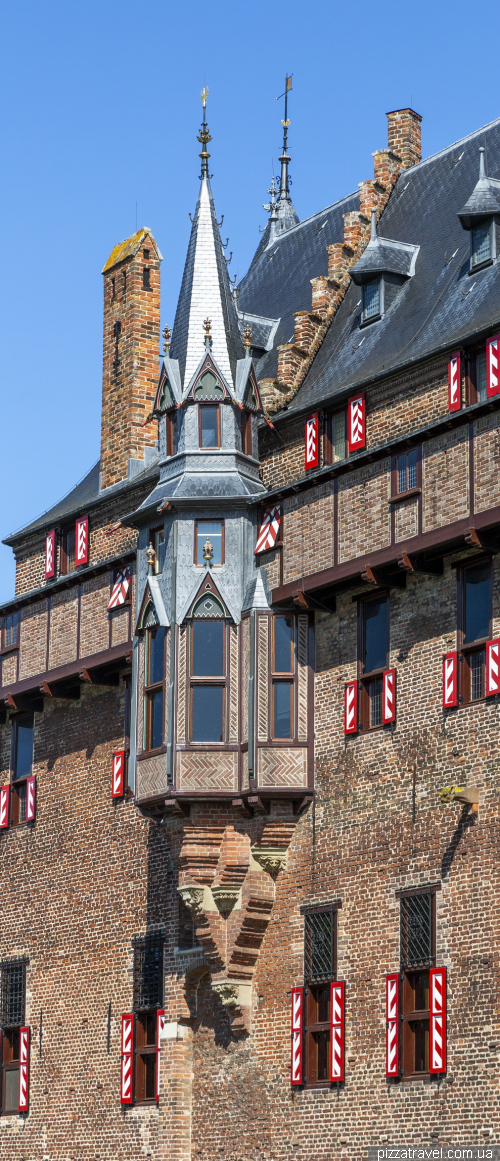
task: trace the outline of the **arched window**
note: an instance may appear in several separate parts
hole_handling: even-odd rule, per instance
[[[197,743],[221,743],[225,742],[226,724],[227,655],[226,636],[226,624],[223,607],[211,594],[201,598],[194,609],[190,632],[190,741]]]

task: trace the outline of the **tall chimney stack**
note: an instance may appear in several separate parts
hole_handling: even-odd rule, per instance
[[[421,143],[421,125],[422,117],[409,107],[387,113],[388,127],[388,149],[400,158],[402,167],[407,169],[418,163],[422,158]]]
[[[151,411],[158,380],[160,328],[160,265],[162,258],[151,231],[144,227],[114,248],[102,271],[104,278],[104,314],[101,446],[101,488],[105,489],[130,477],[146,465],[147,448],[154,448],[158,436],[155,422],[142,426]]]

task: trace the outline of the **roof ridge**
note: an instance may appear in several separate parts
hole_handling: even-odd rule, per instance
[[[423,159],[413,166],[406,170],[402,170],[400,176],[406,176],[419,169],[434,160],[445,155],[450,151],[471,140],[481,134],[500,124],[500,117],[498,117],[474,131],[457,140],[446,147],[437,151],[428,157]]]

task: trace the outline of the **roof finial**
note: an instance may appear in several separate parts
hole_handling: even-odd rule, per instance
[[[480,160],[479,177],[480,180],[485,177],[485,149],[481,146],[479,149],[480,156]]]
[[[165,355],[168,355],[170,351],[171,337],[172,332],[170,328],[166,325],[164,328],[162,333],[164,341],[164,351]]]
[[[283,152],[279,159],[281,163],[281,173],[280,180],[279,201],[285,199],[289,200],[289,189],[288,166],[290,158],[287,152],[287,136],[290,123],[287,116],[287,109],[288,93],[292,88],[292,75],[286,75],[285,88],[285,92],[281,96],[285,96],[285,115],[282,121],[283,129]]]
[[[377,236],[376,210],[373,206],[372,206],[371,213],[371,230],[370,241],[376,240]]]
[[[276,197],[278,193],[278,190],[276,186],[274,174],[272,177],[271,185],[268,190],[270,197],[270,202],[263,205],[263,208],[270,213],[271,220],[275,220],[277,216]]]
[[[205,335],[205,346],[208,351],[212,350],[211,349],[211,321],[208,317],[204,320],[203,324]]]
[[[250,327],[248,323],[247,323],[244,329],[243,335],[244,341],[245,353],[248,354],[251,344],[251,338],[252,332]]]
[[[206,104],[209,88],[205,86],[200,93],[200,98],[202,102],[203,110],[203,122],[197,140],[202,144],[203,148],[199,156],[202,160],[201,178],[209,176],[208,171],[208,159],[210,156],[206,149],[206,145],[211,141],[211,138],[206,121]]]

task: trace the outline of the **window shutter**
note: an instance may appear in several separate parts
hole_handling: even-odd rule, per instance
[[[344,700],[344,730],[345,734],[351,734],[356,733],[358,728],[357,689],[357,680],[348,683],[345,687]]]
[[[500,639],[497,639],[486,642],[486,696],[490,696],[500,692]]]
[[[81,565],[86,564],[88,560],[88,516],[77,519],[75,526],[75,567]]]
[[[160,1062],[161,1040],[161,1035],[165,1026],[165,1014],[164,1010],[157,1010],[157,1049],[156,1072],[156,1099],[159,1100],[160,1094]]]
[[[9,801],[10,785],[6,784],[0,788],[0,829],[7,828],[9,824]]]
[[[33,775],[28,777],[26,785],[26,822],[32,822],[35,820],[36,800],[36,777]]]
[[[345,1012],[345,982],[336,982],[331,984],[330,1011],[331,1026],[330,1035],[331,1049],[330,1082],[342,1082],[344,1078],[345,1040],[344,1030]]]
[[[348,449],[350,453],[365,447],[365,396],[363,394],[351,397],[348,401]]]
[[[121,1028],[121,1104],[131,1104],[133,1101],[133,1052],[134,1030],[134,1014],[122,1015]]]
[[[386,976],[386,1077],[395,1077],[399,1075],[399,977],[397,973],[391,973]]]
[[[500,335],[496,335],[489,339],[486,344],[486,388],[488,397],[494,396],[500,392],[499,358],[500,356]]]
[[[52,578],[55,574],[55,546],[56,534],[54,529],[46,535],[45,558],[45,578],[47,579]]]
[[[446,1071],[446,1057],[447,1053],[446,1034],[446,968],[431,968],[429,972],[430,994],[430,1073],[442,1073]]]
[[[394,668],[384,671],[383,678],[382,716],[383,725],[395,721],[396,715],[396,670]]]
[[[307,418],[305,422],[305,471],[309,470],[318,466],[319,460],[319,440],[318,436],[319,430],[319,418],[317,412]]]
[[[303,987],[292,988],[291,997],[291,1085],[302,1085],[303,1034],[303,995],[304,991]]]
[[[30,1037],[30,1027],[20,1027],[20,1055],[19,1078],[19,1087],[18,1108],[19,1112],[28,1112],[29,1096],[29,1059]]]
[[[448,365],[449,411],[454,412],[460,410],[461,404],[461,357],[460,352],[457,352],[450,357]]]
[[[116,573],[110,599],[108,606],[108,610],[118,607],[124,604],[128,596],[130,585],[130,568],[124,568]]]
[[[120,750],[112,753],[112,798],[122,797],[124,793],[124,780],[125,754],[124,750]]]
[[[458,698],[457,681],[457,669],[458,665],[457,658],[457,651],[445,655],[443,659],[443,708],[452,707],[457,705]]]
[[[280,526],[280,509],[278,505],[265,512],[259,531],[256,546],[254,553],[257,554],[273,548],[277,540]]]

